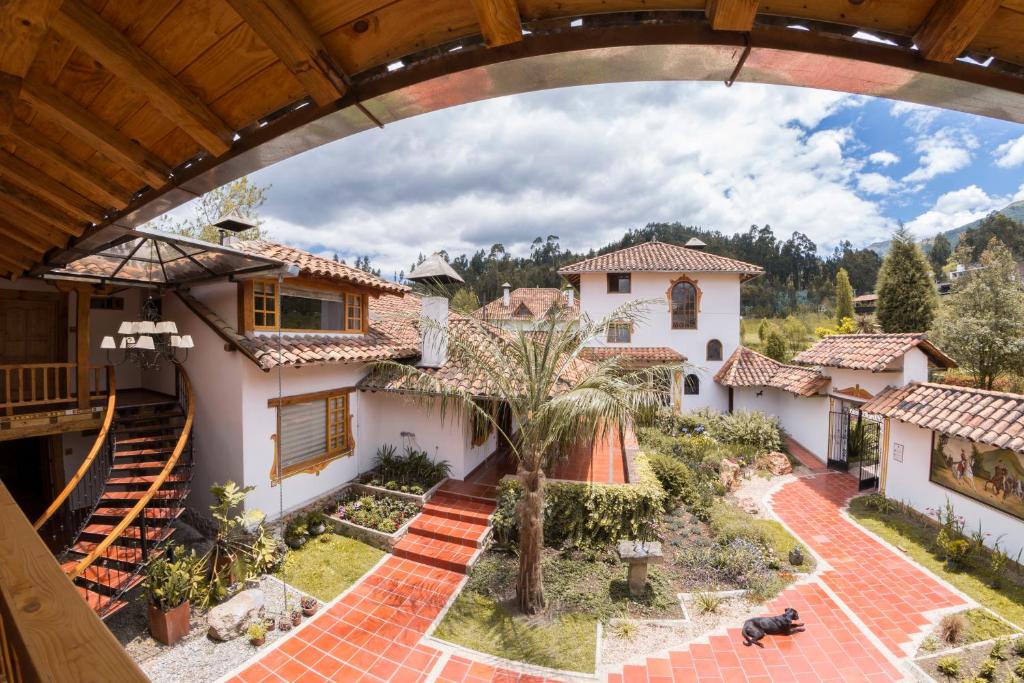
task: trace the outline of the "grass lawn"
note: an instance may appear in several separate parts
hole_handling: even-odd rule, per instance
[[[564,614],[549,618],[530,618],[511,615],[500,603],[467,588],[458,598],[434,634],[437,638],[507,659],[553,668],[589,673],[595,671],[595,656],[597,620],[593,616],[577,614]]]
[[[347,537],[330,533],[326,533],[309,541],[299,550],[290,550],[275,576],[324,602],[332,600],[366,573],[384,554],[381,550]]]
[[[972,556],[962,570],[950,571],[946,568],[945,562],[931,550],[936,531],[931,527],[900,512],[885,513],[867,508],[864,504],[865,498],[854,498],[850,504],[850,514],[858,522],[890,543],[906,550],[909,556],[963,592],[1009,621],[1019,626],[1024,626],[1024,585],[1006,580],[1001,588],[995,589],[990,586],[986,563]]]
[[[817,563],[806,547],[790,534],[779,521],[756,518],[734,506],[724,503],[718,503],[713,509],[711,523],[712,529],[720,536],[742,536],[762,538],[773,548],[784,570],[812,573]],[[800,566],[791,566],[788,559],[789,551],[798,546],[803,553],[804,559]]]

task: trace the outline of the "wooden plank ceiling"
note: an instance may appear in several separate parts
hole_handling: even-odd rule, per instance
[[[904,50],[916,44],[915,60],[950,63],[965,53],[980,62],[991,57],[1005,75],[1024,65],[1024,0],[816,0],[538,0],[163,0],[8,0],[0,5],[0,240],[0,277],[15,278],[41,267],[54,253],[68,254],[75,243],[182,183],[193,163],[212,167],[268,117],[306,99],[328,114],[362,77],[386,75],[380,68],[403,57],[476,36],[488,49],[529,41],[534,28],[569,26],[575,18],[624,12],[688,12],[717,32],[750,32],[760,20],[809,22],[808,41],[824,25],[860,29],[893,38]]]

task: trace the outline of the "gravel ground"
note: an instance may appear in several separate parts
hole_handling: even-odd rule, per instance
[[[741,481],[739,488],[730,495],[736,499],[742,508],[760,518],[769,518],[763,499],[770,489],[797,480],[796,474],[790,474],[778,476],[766,477],[756,473],[750,472]],[[807,469],[800,467],[796,472]]]
[[[738,625],[751,616],[760,613],[760,607],[752,605],[741,596],[724,599],[716,613],[700,614],[689,599],[686,605],[693,621],[673,620],[630,620],[618,619],[610,620],[604,631],[600,656],[600,666],[608,667],[659,653],[669,647],[676,649],[703,636],[727,626]]]
[[[214,681],[263,650],[271,643],[288,634],[276,630],[267,634],[267,644],[258,649],[251,646],[245,636],[223,643],[208,639],[205,615],[192,614],[191,631],[185,639],[170,647],[158,643],[149,636],[145,598],[140,590],[132,598],[130,605],[108,620],[107,625],[127,651],[154,683],[206,683]],[[266,598],[265,615],[276,617],[285,613],[283,583],[274,577],[264,576],[259,581],[259,588],[264,591]],[[289,586],[288,612],[298,608],[299,598],[305,594]]]

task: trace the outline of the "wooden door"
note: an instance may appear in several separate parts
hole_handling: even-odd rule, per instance
[[[0,291],[0,364],[16,364],[62,362],[67,361],[67,312],[65,295],[55,293],[16,291]]]

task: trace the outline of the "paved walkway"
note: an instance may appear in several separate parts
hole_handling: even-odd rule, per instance
[[[774,511],[823,561],[819,575],[787,589],[767,607],[766,613],[779,613],[786,607],[797,608],[808,630],[789,638],[765,638],[764,648],[743,646],[738,628],[619,668],[607,675],[608,683],[662,683],[699,681],[703,683],[831,682],[852,681],[879,683],[904,679],[897,666],[936,617],[936,610],[963,605],[964,599],[844,518],[839,510],[857,488],[853,477],[821,471],[783,486],[769,501]],[[488,533],[489,518],[494,509],[494,487],[450,481],[425,507],[393,554],[338,600],[231,680],[244,682],[307,681],[484,683],[489,681],[543,683],[545,678],[517,673],[433,646],[423,640],[446,605],[461,588],[468,567]]]

